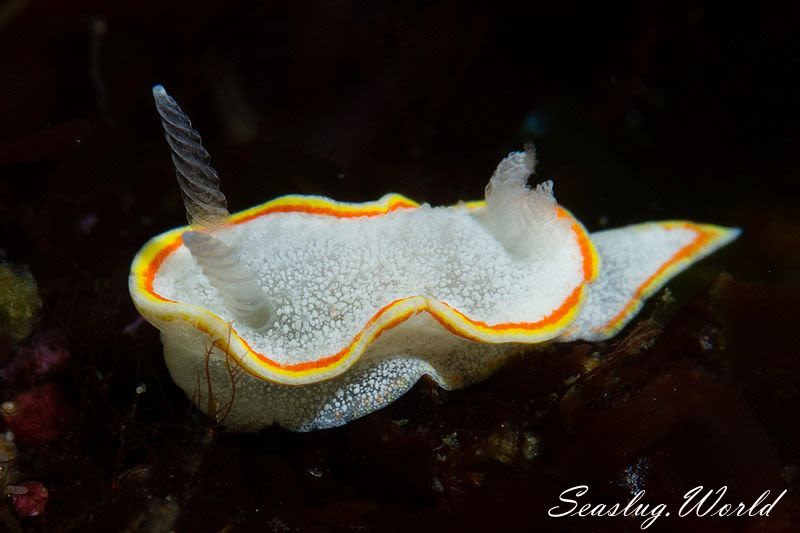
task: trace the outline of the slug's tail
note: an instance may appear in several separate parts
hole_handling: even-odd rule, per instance
[[[591,238],[598,250],[602,263],[599,276],[588,288],[588,297],[576,321],[559,337],[560,342],[576,340],[599,341],[613,337],[639,312],[644,301],[665,285],[667,281],[693,264],[737,238],[740,233],[740,229],[723,227],[686,221],[664,221],[638,224],[591,234]]]
[[[191,225],[199,229],[212,229],[223,226],[229,215],[226,198],[220,189],[220,180],[218,174],[210,164],[210,155],[203,146],[201,136],[192,126],[189,118],[172,97],[168,95],[162,85],[155,85],[153,89],[153,96],[170,149],[188,220]]]

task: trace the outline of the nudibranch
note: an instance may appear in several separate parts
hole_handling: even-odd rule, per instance
[[[273,423],[298,431],[335,427],[379,409],[406,393],[424,374],[448,390],[484,380],[509,357],[535,344],[577,340],[596,341],[613,337],[637,313],[643,302],[678,272],[736,238],[739,230],[685,221],[651,222],[589,234],[581,223],[555,201],[550,181],[528,188],[536,161],[532,146],[503,158],[486,187],[485,200],[438,208],[393,193],[371,203],[347,203],[316,196],[285,196],[231,215],[208,155],[185,113],[160,85],[152,90],[171,153],[190,224],[152,238],[134,258],[129,279],[130,294],[140,314],[160,330],[167,365],[175,382],[205,411],[235,430],[256,430]]]

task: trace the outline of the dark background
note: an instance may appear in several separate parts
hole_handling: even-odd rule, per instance
[[[11,0],[0,5],[0,259],[31,269],[44,304],[35,330],[70,352],[70,364],[55,375],[0,383],[0,402],[45,382],[55,384],[65,399],[60,437],[20,450],[19,475],[44,483],[51,492],[47,510],[38,519],[17,518],[5,499],[0,527],[54,531],[176,528],[180,531],[378,531],[425,527],[440,529],[637,530],[640,521],[627,519],[547,519],[546,511],[564,488],[588,482],[600,501],[627,501],[635,487],[646,488],[650,502],[676,502],[693,485],[731,486],[731,500],[751,498],[768,488],[797,487],[800,434],[792,422],[800,398],[796,311],[800,262],[797,150],[798,9],[776,3],[732,6],[723,2],[533,3],[521,9],[493,3],[471,8],[458,2],[311,2],[288,6],[266,2],[72,2]],[[672,283],[673,301],[651,305],[642,312],[643,326],[602,345],[572,344],[517,360],[482,385],[448,394],[425,382],[392,407],[337,430],[299,435],[272,428],[258,435],[229,435],[196,414],[165,372],[156,331],[138,319],[126,291],[130,260],[147,238],[184,222],[184,212],[149,89],[159,82],[179,101],[203,136],[234,212],[286,193],[320,194],[342,200],[370,201],[391,190],[436,205],[478,198],[499,159],[533,139],[540,155],[537,177],[554,180],[556,197],[593,230],[652,219],[683,218],[744,228],[743,238]],[[798,501],[791,491],[768,520],[659,520],[659,527],[697,531],[796,530]],[[0,362],[9,360],[34,341],[4,342]],[[586,360],[599,352],[607,363],[588,373]]]

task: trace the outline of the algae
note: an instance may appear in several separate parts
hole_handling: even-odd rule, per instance
[[[42,304],[38,294],[37,285],[30,271],[26,268],[15,267],[5,262],[0,262],[0,335],[8,336],[17,341],[21,341],[30,335],[37,314]]]

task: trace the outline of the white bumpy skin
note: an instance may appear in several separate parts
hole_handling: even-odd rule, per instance
[[[230,428],[241,431],[256,430],[274,423],[298,431],[335,427],[390,404],[426,374],[444,388],[459,388],[487,378],[506,358],[521,351],[524,342],[551,340],[564,328],[553,329],[534,339],[529,332],[510,332],[478,342],[447,329],[424,309],[448,312],[450,306],[488,324],[543,320],[584,282],[579,247],[569,225],[555,218],[556,204],[548,186],[530,190],[525,184],[532,167],[527,161],[532,152],[510,154],[493,174],[486,208],[466,209],[460,207],[403,209],[380,216],[342,219],[289,212],[260,217],[238,227],[219,227],[210,235],[184,231],[183,244],[163,263],[153,283],[157,294],[206,309],[228,321],[253,349],[287,365],[309,364],[347,348],[371,317],[389,302],[402,300],[411,317],[382,332],[349,367],[299,385],[266,380],[229,358],[226,336],[197,335],[194,327],[179,321],[160,322],[167,364],[173,378],[201,408]],[[243,292],[214,280],[222,276],[209,268],[209,257],[228,256],[224,242],[236,241],[242,251],[237,261],[225,259],[216,262],[251,268],[260,291],[270,295],[270,319],[259,325],[237,316],[238,303],[226,301],[225,294],[234,291],[241,296],[257,292],[246,275]],[[520,243],[502,232],[503,224],[515,231]],[[547,246],[546,258],[535,245]],[[538,298],[524,297],[537,292]]]
[[[600,340],[613,336],[635,316],[643,301],[675,274],[737,237],[739,230],[682,221],[648,223],[587,235],[581,225],[556,204],[550,181],[529,189],[527,182],[537,163],[532,146],[503,158],[486,186],[486,201],[432,209],[394,194],[365,204],[342,203],[319,197],[284,197],[230,216],[210,159],[188,117],[160,85],[152,90],[172,154],[190,225],[153,238],[134,258],[129,283],[132,300],[143,316],[161,331],[166,362],[173,379],[201,409],[232,430],[254,431],[274,423],[298,432],[338,426],[392,403],[426,374],[445,389],[459,388],[487,378],[504,361],[530,347],[553,341]]]

